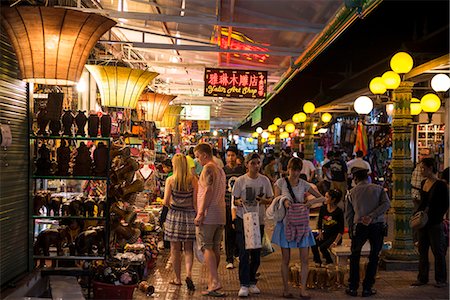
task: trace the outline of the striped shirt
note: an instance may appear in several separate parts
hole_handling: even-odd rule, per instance
[[[204,167],[200,176],[198,184],[198,197],[197,204],[200,209],[206,202],[205,213],[203,224],[210,224],[225,225],[226,221],[225,210],[225,200],[226,178],[224,171],[213,162],[209,162]],[[208,186],[211,186],[210,192],[207,196]],[[210,199],[206,199],[206,197],[210,197]]]

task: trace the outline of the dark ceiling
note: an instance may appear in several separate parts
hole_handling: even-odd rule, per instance
[[[410,53],[413,57],[415,66],[449,53],[449,0],[441,1],[384,1],[364,19],[359,19],[304,70],[300,72],[267,104],[262,108],[262,121],[256,125],[265,128],[272,123],[273,118],[280,117],[284,120],[291,118],[294,113],[301,111],[304,103],[312,100],[318,107],[341,97],[366,87],[372,78],[380,75],[389,69],[389,59],[397,52],[401,50]],[[243,131],[253,131],[250,121],[239,127]]]

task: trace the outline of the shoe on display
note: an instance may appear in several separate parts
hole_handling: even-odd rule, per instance
[[[259,288],[255,285],[250,285],[249,290],[250,293],[253,294],[260,294],[261,292]]]
[[[234,269],[234,264],[233,263],[229,263],[226,265],[226,269]]]
[[[241,286],[239,291],[238,294],[239,297],[248,297],[249,295],[249,288],[244,286]]]
[[[378,292],[374,289],[367,289],[369,290],[364,289],[362,293],[362,297],[369,297],[376,294]]]
[[[354,289],[347,288],[345,291],[346,294],[351,296],[353,297],[357,297],[357,290],[352,290]]]

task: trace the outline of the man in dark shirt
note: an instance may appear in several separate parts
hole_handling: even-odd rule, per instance
[[[236,161],[238,153],[238,149],[234,147],[229,147],[226,152],[226,164],[223,169],[226,175],[227,185],[225,197],[226,203],[226,214],[225,237],[226,262],[227,262],[226,269],[234,269],[234,257],[238,255],[239,252],[236,246],[236,235],[235,230],[233,227],[233,223],[231,213],[231,193],[233,188],[234,182],[238,177],[245,174],[246,170],[244,166],[238,165]]]
[[[343,196],[345,196],[347,191],[347,167],[346,163],[342,160],[340,151],[336,151],[332,160],[327,163],[323,166],[323,174],[327,174],[331,173],[331,189],[337,189],[341,191]],[[344,207],[344,201],[339,202],[339,206],[342,210]]]

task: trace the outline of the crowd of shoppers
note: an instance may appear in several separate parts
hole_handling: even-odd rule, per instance
[[[235,268],[235,258],[239,256],[239,297],[262,293],[257,284],[259,267],[261,263],[261,248],[248,246],[248,239],[261,239],[264,235],[265,218],[273,219],[275,226],[271,241],[281,248],[282,259],[280,269],[283,282],[282,297],[295,298],[288,288],[291,249],[299,249],[301,270],[300,297],[311,298],[306,289],[309,249],[311,248],[316,267],[328,266],[334,263],[329,250],[341,244],[346,226],[351,242],[349,285],[345,292],[351,296],[357,296],[360,283],[359,265],[362,247],[368,240],[370,244],[369,262],[362,283],[362,296],[367,297],[376,294],[374,286],[378,262],[386,229],[386,213],[390,206],[390,201],[384,187],[370,182],[371,166],[364,160],[361,152],[356,152],[356,158],[346,163],[339,151],[330,151],[322,165],[322,169],[318,169],[299,152],[295,157],[290,148],[283,149],[280,156],[270,151],[263,157],[255,152],[243,157],[236,147],[229,147],[226,152],[225,165],[220,157],[216,156],[210,144],[202,143],[190,149],[188,155],[176,154],[172,159],[173,173],[166,181],[164,202],[166,207],[167,215],[164,225],[165,240],[170,241],[174,278],[170,283],[176,285],[182,285],[181,272],[182,253],[184,252],[186,275],[185,281],[189,290],[196,290],[191,273],[193,261],[194,241],[203,252],[208,284],[202,295],[223,298],[222,285],[218,273],[223,236],[227,270]],[[448,167],[443,173],[443,181],[437,178],[436,162],[431,158],[424,158],[415,170],[416,177],[424,179],[412,185],[419,190],[415,200],[415,209],[428,211],[429,220],[425,227],[418,230],[416,241],[420,256],[419,274],[415,286],[425,285],[428,281],[429,266],[428,253],[430,247],[435,259],[435,287],[447,286],[447,273],[445,259],[448,246],[448,223],[442,222],[446,215],[448,220]],[[258,235],[248,235],[244,218],[249,214],[257,217],[258,228],[252,228]],[[319,205],[319,210],[316,236],[310,228],[310,208]],[[347,184],[347,178],[352,178],[352,183]]]

